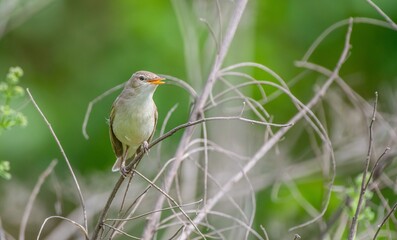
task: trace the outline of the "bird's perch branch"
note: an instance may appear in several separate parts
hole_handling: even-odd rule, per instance
[[[150,149],[162,141],[171,136],[177,132],[181,130],[205,122],[214,121],[236,120],[254,124],[278,127],[289,127],[293,125],[293,123],[286,124],[282,124],[266,123],[250,119],[245,118],[238,116],[231,116],[229,117],[215,117],[203,118],[192,122],[188,122],[180,125],[172,129],[163,135],[158,138],[154,140],[149,144],[148,149]],[[111,205],[116,195],[119,190],[122,183],[124,182],[125,178],[124,176],[120,176],[119,180],[116,183],[107,201],[99,218],[92,237],[91,239],[93,240],[97,239],[103,223],[104,222]],[[127,162],[129,162],[125,169],[128,173],[135,170],[132,168],[136,167],[137,163],[142,159],[145,153],[144,151],[139,151],[133,159],[128,159]]]

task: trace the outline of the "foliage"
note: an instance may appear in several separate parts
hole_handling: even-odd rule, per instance
[[[0,82],[0,99],[2,100],[0,103],[0,135],[4,130],[8,130],[14,127],[20,126],[23,127],[27,125],[27,119],[23,113],[15,109],[11,106],[11,102],[16,99],[21,97],[24,95],[24,91],[22,87],[18,85],[20,79],[23,75],[23,70],[19,67],[11,67],[4,81]],[[9,162],[5,161],[0,161],[0,177],[7,179],[11,179],[11,174],[7,172],[10,170],[10,166]]]
[[[359,201],[360,196],[361,182],[363,177],[362,175],[364,174],[359,174],[354,180],[354,184],[346,189],[346,193],[350,200],[350,203],[348,209],[347,207],[348,213],[348,214],[352,219],[354,215]],[[364,207],[361,211],[359,215],[358,220],[364,220],[370,222],[371,222],[375,219],[375,214],[371,208],[367,205],[365,205],[365,203],[371,201],[371,200],[373,196],[374,195],[372,191],[366,191],[364,195],[363,194],[364,203]],[[366,176],[368,181],[369,175],[370,177],[369,172]]]
[[[12,100],[22,97],[24,94],[23,88],[18,85],[20,79],[23,75],[23,70],[19,67],[11,67],[6,77],[5,81],[0,82],[0,96],[4,103],[0,105],[0,135],[3,130],[8,130],[12,128],[12,127],[21,126],[23,127],[27,125],[27,120],[24,114],[13,108],[10,105]]]

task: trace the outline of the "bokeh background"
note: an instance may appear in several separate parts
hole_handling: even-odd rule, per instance
[[[81,129],[88,103],[101,93],[127,80],[133,72],[142,69],[177,77],[191,84],[199,91],[202,84],[189,80],[185,62],[186,48],[178,20],[171,1],[155,0],[150,1],[38,0],[28,1],[0,0],[0,76],[5,76],[10,66],[21,66],[25,74],[19,85],[29,89],[56,132],[78,177],[89,186],[103,187],[100,191],[109,191],[117,176],[108,176],[109,182],[96,183],[95,176],[113,175],[109,170],[113,164],[114,156],[109,142],[107,120],[111,105],[118,93],[111,94],[94,106],[87,128],[89,140],[84,139]],[[366,2],[361,0],[307,1],[292,0],[280,1],[250,0],[232,45],[226,63],[234,63],[245,61],[257,62],[266,65],[287,80],[292,78],[302,70],[294,66],[294,61],[301,59],[311,44],[327,27],[340,20],[358,16],[382,19]],[[0,160],[8,160],[11,164],[12,180],[0,180],[0,214],[4,228],[15,235],[22,208],[38,176],[54,158],[60,159],[55,171],[60,182],[71,180],[60,152],[47,127],[31,103],[25,104],[27,97],[13,106],[24,106],[21,110],[28,118],[28,126],[24,128],[15,128],[0,135]],[[352,53],[341,72],[351,87],[366,99],[373,99],[375,90],[380,92],[380,110],[387,112],[395,111],[389,103],[397,99],[388,99],[397,87],[397,32],[389,29],[356,23],[352,37]],[[173,127],[187,120],[190,101],[187,94],[179,88],[172,85],[163,85],[156,91],[155,98],[159,111],[159,123],[163,120],[168,110],[178,102],[179,106],[169,127]],[[334,32],[321,44],[310,60],[330,68],[334,67],[341,51],[346,31],[345,27]],[[269,197],[270,191],[266,190],[257,194],[258,204],[256,226],[273,220],[265,211],[272,203]],[[199,6],[190,17],[201,47],[207,44],[208,28],[199,18],[205,15]],[[314,78],[302,82],[293,91],[304,103],[309,99],[308,94],[313,92]],[[379,1],[379,5],[392,19],[397,20],[397,3],[391,0]],[[203,52],[201,65],[197,66],[202,75],[202,83],[206,80],[211,55]],[[276,119],[282,121],[292,115],[281,105],[271,109]],[[51,193],[47,199],[45,193],[51,192],[52,185],[48,184],[47,189],[40,197],[43,205],[50,204],[54,197]],[[323,184],[314,178],[299,185],[304,190]],[[178,143],[179,132],[167,146],[168,155],[172,155]],[[282,215],[291,210],[286,203],[278,206],[271,214]],[[253,75],[259,78],[268,77],[257,71],[252,71]],[[193,1],[187,1],[187,7],[195,8]],[[36,215],[39,221],[44,217]],[[12,217],[10,209],[15,209]]]

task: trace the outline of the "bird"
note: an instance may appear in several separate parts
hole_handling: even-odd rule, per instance
[[[118,171],[125,176],[125,171],[126,161],[136,154],[140,147],[147,152],[148,144],[152,138],[156,128],[158,117],[158,113],[156,105],[153,99],[154,93],[158,85],[164,84],[165,78],[159,76],[151,72],[145,71],[136,71],[126,83],[123,90],[113,103],[111,109],[109,120],[109,134],[112,147],[117,159],[112,168],[113,173]]]

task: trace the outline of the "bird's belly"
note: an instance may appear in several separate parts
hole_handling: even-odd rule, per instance
[[[154,113],[155,109],[154,104],[148,104],[145,106],[121,106],[115,114],[113,122],[113,130],[116,137],[124,144],[136,149],[145,141],[147,141],[151,135],[154,129],[155,121],[155,115]],[[134,151],[136,150],[130,149]],[[122,114],[119,113],[122,112]]]

